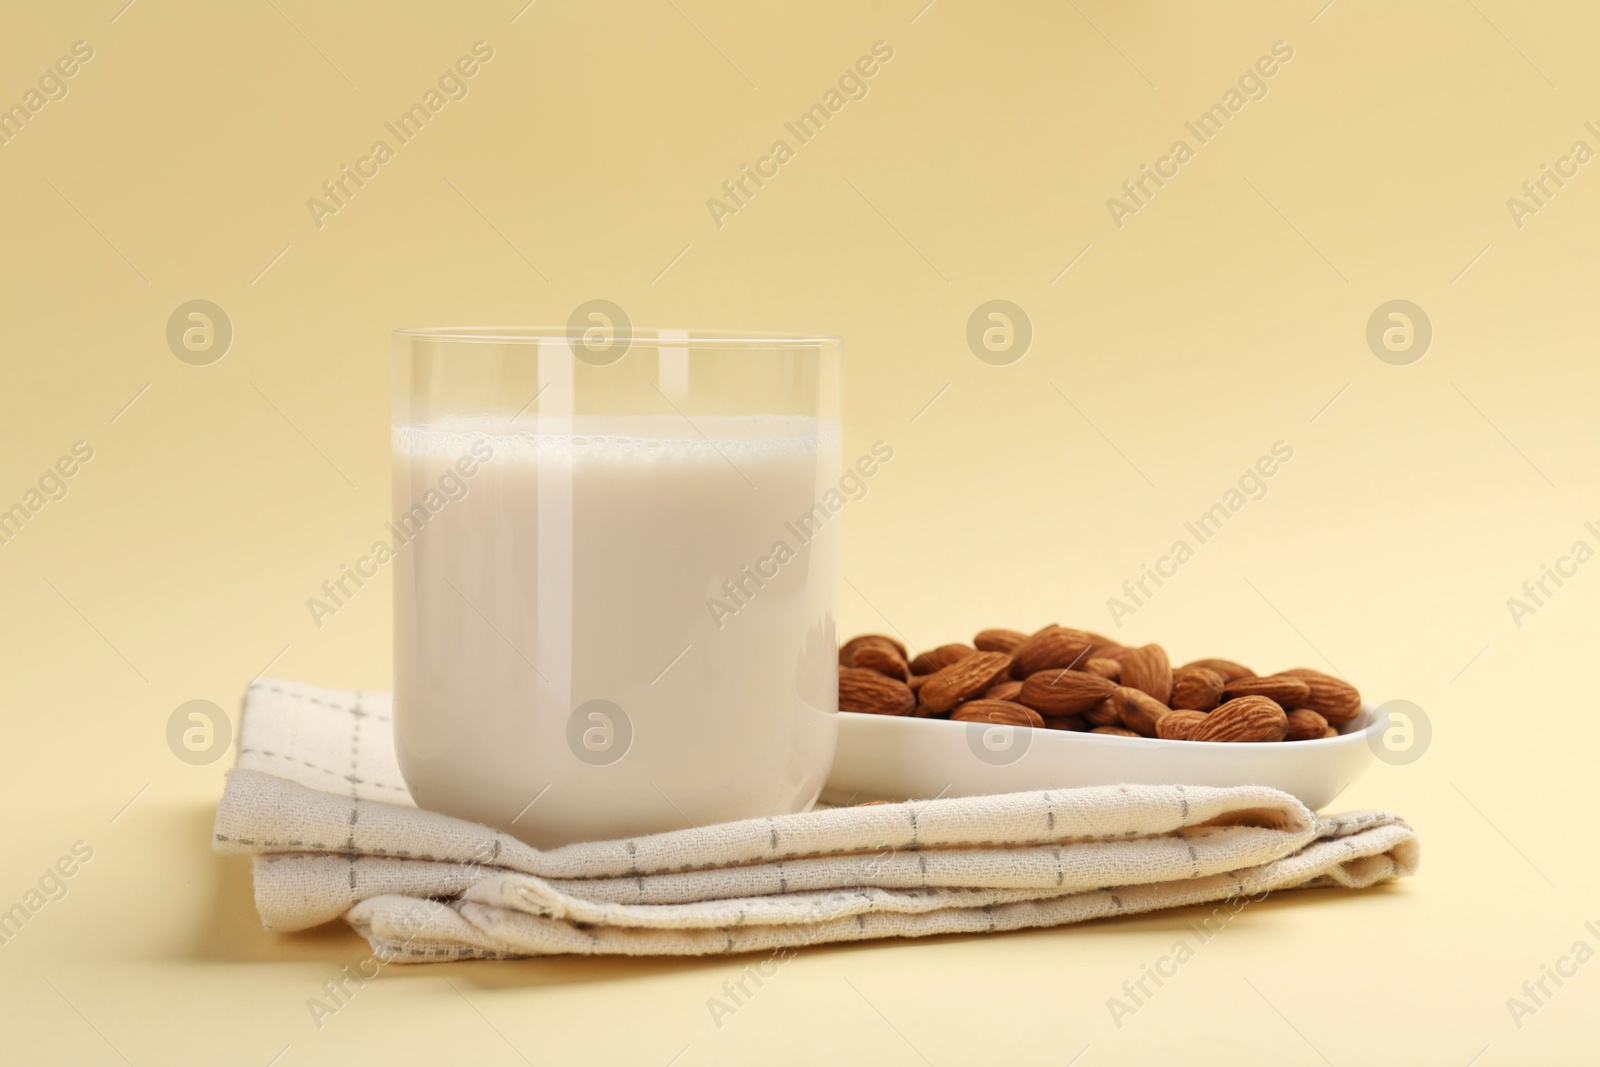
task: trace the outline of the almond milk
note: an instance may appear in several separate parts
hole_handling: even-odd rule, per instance
[[[666,416],[444,421],[394,431],[395,507],[417,529],[396,560],[396,740],[405,779],[418,805],[505,829],[538,846],[626,836],[804,809],[816,799],[832,760],[835,736],[836,638],[831,609],[838,579],[838,527],[805,521],[840,469],[837,427],[802,417]]]

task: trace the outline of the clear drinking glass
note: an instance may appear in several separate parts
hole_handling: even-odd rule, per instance
[[[395,737],[404,779],[419,806],[499,827],[539,847],[803,810],[816,800],[831,765],[836,739],[838,518],[822,500],[840,477],[840,342],[833,338],[671,331],[464,328],[403,330],[394,334]]]

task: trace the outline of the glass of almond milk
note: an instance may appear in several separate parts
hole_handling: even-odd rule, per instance
[[[822,501],[840,478],[840,342],[833,338],[617,328],[600,312],[584,329],[469,328],[402,330],[394,334],[395,738],[405,780],[418,806],[498,827],[540,848],[804,810],[816,800],[830,767],[836,740],[838,519]]]

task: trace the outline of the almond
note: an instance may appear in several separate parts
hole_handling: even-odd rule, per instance
[[[1090,648],[1092,641],[1083,632],[1052,625],[1036,633],[1017,646],[1012,653],[1012,676],[1018,679],[1024,679],[1037,672],[1048,669],[1061,669],[1075,666]]]
[[[1016,680],[1007,680],[992,686],[982,694],[985,699],[996,699],[1016,702],[1024,683]]]
[[[1083,712],[1083,716],[1090,726],[1121,726],[1121,703],[1114,696],[1109,696],[1100,704]]]
[[[1330,725],[1341,725],[1354,719],[1361,711],[1361,699],[1359,691],[1352,685],[1341,679],[1313,669],[1298,668],[1280,673],[1305,681],[1309,688],[1309,695],[1298,704],[1323,716]]]
[[[1192,734],[1207,717],[1204,712],[1184,709],[1175,709],[1160,718],[1157,723],[1157,736],[1164,739],[1175,740],[1189,740]]]
[[[944,645],[922,653],[910,661],[910,669],[915,674],[932,674],[964,657],[974,654],[976,650],[969,646],[957,643]]]
[[[1091,631],[1083,631],[1093,644],[1093,654],[1113,658],[1112,653],[1122,649],[1122,645],[1113,639]]]
[[[1293,741],[1324,738],[1330,726],[1326,719],[1316,712],[1306,708],[1298,708],[1287,713],[1287,726],[1284,741]]]
[[[941,668],[919,691],[919,699],[934,712],[943,712],[981,693],[1004,678],[1012,664],[1012,658],[1003,652],[973,652]]]
[[[1309,696],[1309,686],[1302,679],[1281,675],[1235,679],[1226,684],[1222,693],[1224,701],[1246,696],[1261,696],[1269,698],[1284,709],[1302,705]]]
[[[909,668],[904,658],[892,649],[873,644],[869,644],[856,649],[853,655],[851,666],[859,668],[874,670],[901,681],[907,681],[910,676]]]
[[[1043,714],[1060,715],[1074,714],[1086,711],[1103,701],[1112,694],[1116,687],[1111,681],[1096,675],[1074,670],[1048,669],[1031,674],[1022,684],[1017,701]]]
[[[1192,741],[1234,742],[1270,742],[1283,740],[1287,727],[1287,717],[1281,706],[1265,696],[1249,695],[1230,700],[1206,715],[1204,721],[1194,727],[1188,739]]]
[[[1121,684],[1127,687],[1140,690],[1154,697],[1164,705],[1171,697],[1172,675],[1168,655],[1162,646],[1155,644],[1147,644],[1121,657]]]
[[[855,666],[853,656],[861,647],[876,646],[895,653],[903,661],[907,655],[905,647],[902,643],[885,635],[873,634],[863,634],[850,639],[840,648],[839,659],[840,666]]]
[[[1157,736],[1157,722],[1171,710],[1153,696],[1140,690],[1118,685],[1109,700],[1117,709],[1123,726],[1143,736]]]
[[[877,672],[863,668],[841,667],[839,671],[839,707],[841,711],[891,715],[908,715],[916,705],[916,696],[907,685]]]
[[[1173,685],[1170,700],[1173,709],[1208,711],[1215,707],[1220,700],[1226,681],[1222,675],[1210,668],[1198,667],[1184,667],[1173,672]]]
[[[1201,658],[1174,668],[1161,644],[1128,647],[1105,635],[1051,623],[1030,634],[1002,628],[980,630],[970,645],[955,643],[936,646],[908,660],[905,644],[884,634],[860,634],[839,648],[839,708],[844,711],[947,719],[1172,740],[1239,742],[1293,741],[1335,737],[1362,712],[1361,693],[1346,680],[1308,667],[1262,676],[1234,660]]]
[[[972,643],[979,651],[995,651],[1012,654],[1017,646],[1027,640],[1028,636],[1020,631],[1005,629],[987,629],[976,634]]]
[[[1254,676],[1255,672],[1247,667],[1230,660],[1215,658],[1197,659],[1182,666],[1186,668],[1204,668],[1212,670],[1221,675],[1227,681]]]
[[[1089,730],[1089,724],[1082,715],[1067,715],[1065,716],[1047,716],[1043,717],[1045,728],[1056,730],[1083,732]]]
[[[1026,726],[1042,728],[1045,724],[1041,716],[1031,709],[1019,704],[1002,700],[981,699],[967,701],[956,708],[951,715],[952,720],[965,722],[988,723],[999,725]]]
[[[1121,665],[1116,659],[1100,657],[1085,659],[1082,668],[1085,672],[1095,674],[1117,682],[1120,678]]]

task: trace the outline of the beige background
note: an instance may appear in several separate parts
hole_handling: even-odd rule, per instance
[[[1588,704],[1600,564],[1582,569],[1518,629],[1505,602],[1598,521],[1593,351],[1600,164],[1590,163],[1519,229],[1505,203],[1600,120],[1594,13],[1577,3],[1233,4],[714,3],[343,5],[102,0],[91,5],[10,5],[0,37],[0,104],[17,100],[79,39],[95,55],[0,153],[4,219],[0,504],[11,505],[79,439],[95,456],[0,552],[5,764],[0,902],[15,902],[80,838],[95,855],[0,954],[0,1055],[9,1062],[307,1064],[451,1054],[486,1063],[978,1062],[1591,1063],[1600,964],[1586,966],[1518,1029],[1505,1003],[1600,920],[1600,869],[1586,832],[1597,728]],[[367,544],[387,513],[387,331],[401,325],[558,322],[591,298],[616,300],[641,324],[820,330],[847,338],[847,454],[885,438],[897,455],[845,517],[844,630],[897,628],[918,645],[965,638],[983,625],[1110,627],[1105,602],[1278,439],[1295,459],[1120,632],[1125,640],[1162,640],[1178,659],[1225,653],[1263,668],[1334,665],[1377,701],[1404,697],[1427,709],[1435,744],[1414,766],[1376,766],[1339,804],[1390,807],[1412,818],[1426,844],[1421,876],[1384,892],[1275,899],[1249,909],[1119,1030],[1105,1002],[1182,934],[1187,913],[1026,934],[807,950],[719,1030],[705,1004],[750,961],[549,961],[389,970],[318,1030],[304,1003],[366,946],[344,929],[274,938],[255,924],[245,866],[208,853],[209,816],[228,760],[197,769],[172,757],[163,730],[176,705],[200,697],[230,708],[260,670],[326,684],[385,687],[390,671],[388,589],[372,586],[318,631],[303,602]],[[880,39],[896,53],[869,86],[719,231],[704,203]],[[479,39],[495,58],[320,231],[304,204]],[[1147,206],[1117,229],[1105,203],[1280,39],[1295,57]],[[1025,359],[1004,368],[979,362],[963,341],[968,315],[991,297],[1023,306],[1037,333]],[[220,363],[191,367],[166,348],[167,316],[194,297],[222,305],[237,334]],[[1436,336],[1420,363],[1381,363],[1363,337],[1372,310],[1399,297],[1425,308]]]

